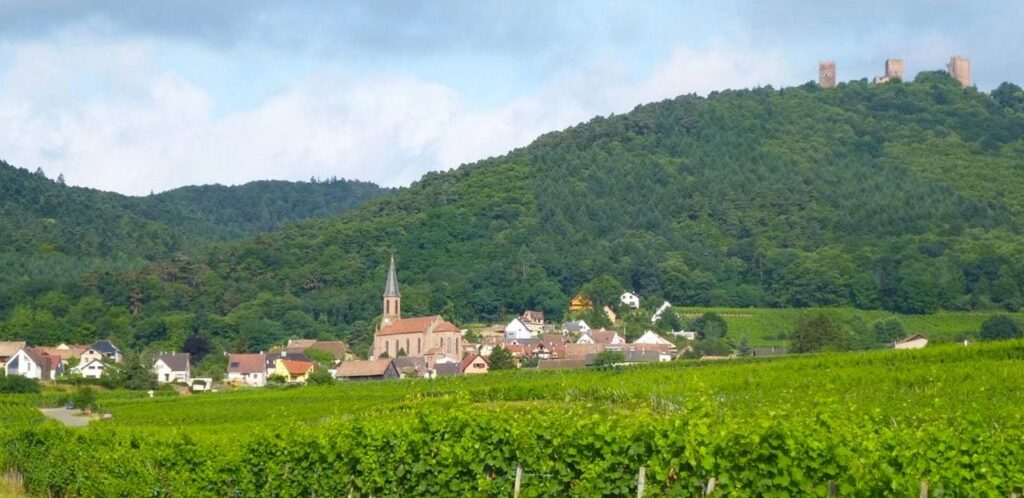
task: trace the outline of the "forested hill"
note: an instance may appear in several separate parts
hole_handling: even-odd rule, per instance
[[[144,197],[132,197],[89,189],[65,186],[60,182],[47,179],[41,172],[31,173],[0,161],[0,252],[15,252],[30,256],[42,253],[56,253],[77,257],[130,258],[160,258],[182,251],[194,249],[204,241],[237,239],[276,229],[285,222],[332,216],[357,207],[368,200],[389,192],[371,183],[342,180],[336,180],[313,183],[273,181],[256,182],[234,187],[215,186],[187,187]]]
[[[635,290],[650,304],[665,298],[682,305],[799,307],[841,305],[919,313],[939,310],[1019,308],[1024,284],[1024,91],[1007,83],[991,94],[965,89],[941,72],[920,74],[914,82],[871,85],[862,80],[823,90],[812,84],[794,88],[715,92],[707,98],[682,96],[543,136],[530,146],[447,172],[429,174],[410,187],[333,220],[315,220],[287,226],[284,230],[216,248],[198,260],[173,260],[91,282],[65,294],[72,300],[90,297],[126,311],[132,293],[142,310],[108,333],[130,344],[178,346],[186,334],[199,333],[235,347],[258,349],[289,336],[339,336],[364,345],[378,313],[388,251],[395,250],[405,314],[442,313],[459,322],[498,319],[503,313],[532,308],[560,317],[571,295],[590,283]],[[22,319],[45,304],[39,299],[20,310]]]

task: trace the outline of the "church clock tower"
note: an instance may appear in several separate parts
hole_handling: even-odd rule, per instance
[[[387,325],[400,319],[401,315],[401,300],[395,266],[394,257],[392,253],[391,257],[385,289],[383,295],[383,311],[381,325]]]

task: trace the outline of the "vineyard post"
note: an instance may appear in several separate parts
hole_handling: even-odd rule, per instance
[[[1020,496],[1016,491],[1012,491],[1009,496],[1009,498],[1020,498]]]
[[[523,471],[521,463],[517,463],[514,485],[514,498],[519,498],[520,494],[521,484],[522,479]]]
[[[919,498],[928,498],[929,494],[929,485],[927,480],[922,480],[920,485],[920,489]]]
[[[715,489],[717,483],[717,479],[715,477],[711,477],[708,481],[703,493],[703,496],[707,496],[711,494]]]
[[[637,498],[642,498],[644,494],[644,490],[646,482],[646,470],[645,466],[641,466],[638,473],[637,480]]]
[[[828,487],[828,494],[829,498],[838,498],[838,492],[837,485],[835,481],[830,481]]]

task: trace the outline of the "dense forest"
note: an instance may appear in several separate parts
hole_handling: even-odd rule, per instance
[[[286,222],[336,215],[359,206],[368,200],[391,192],[371,183],[336,179],[307,182],[261,181],[230,187],[218,185],[180,188],[144,197],[135,197],[64,185],[62,177],[49,180],[41,169],[33,173],[0,161],[0,246],[0,253],[38,254],[55,253],[76,257],[133,258],[158,259],[183,251],[190,252],[200,248],[205,241],[238,239],[277,229]]]
[[[108,194],[97,194],[109,211],[92,212],[59,195],[3,208],[3,214],[32,211],[32,227],[4,220],[3,230],[15,229],[15,251],[90,244],[97,250],[77,252],[83,259],[105,253],[102,244],[64,226],[45,226],[53,209],[87,225],[101,216],[143,221],[106,242],[142,251],[121,250],[128,258],[104,263],[61,285],[21,284],[1,306],[0,335],[39,341],[112,337],[130,347],[179,347],[189,335],[200,335],[224,348],[258,350],[290,336],[339,337],[366,346],[378,314],[387,254],[395,251],[406,314],[441,313],[458,322],[493,321],[530,307],[560,318],[571,295],[596,280],[636,291],[654,306],[663,298],[680,305],[797,307],[842,306],[913,313],[953,310],[1020,309],[1024,298],[1024,108],[1024,91],[1008,82],[989,94],[961,87],[944,72],[926,72],[909,82],[873,85],[861,80],[824,90],[811,83],[799,87],[715,92],[707,97],[687,96],[641,106],[624,115],[601,117],[560,132],[549,133],[507,155],[424,176],[419,182],[336,217],[311,219],[250,238],[152,258],[182,245],[163,241],[187,226],[214,227],[240,223],[239,234],[277,226],[257,209],[224,209],[217,194],[195,203],[202,190],[170,193],[143,208]],[[326,199],[323,206],[301,210],[310,216],[333,215]],[[212,212],[198,224],[184,222],[189,214]],[[65,188],[70,200],[86,194]],[[125,262],[139,257],[152,260],[142,265]]]

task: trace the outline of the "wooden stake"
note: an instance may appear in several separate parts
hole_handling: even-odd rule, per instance
[[[830,481],[829,483],[828,490],[828,494],[829,498],[838,498],[838,492],[837,485],[835,481]]]
[[[920,489],[919,498],[928,498],[929,494],[929,485],[927,480],[922,480],[921,482]]]
[[[519,463],[517,463],[515,478],[514,487],[514,498],[519,498],[520,494],[521,484],[523,472],[522,465]]]
[[[644,494],[644,490],[646,482],[646,468],[643,466],[641,466],[638,473],[637,482],[637,498],[642,498]]]
[[[717,479],[715,477],[711,477],[708,482],[705,488],[703,496],[707,496],[711,494],[715,489],[717,483]]]

